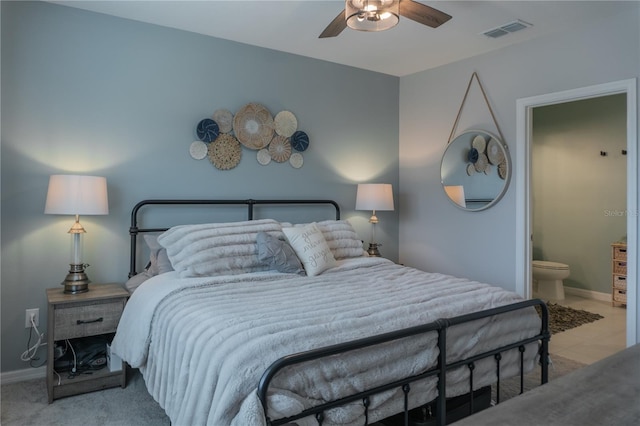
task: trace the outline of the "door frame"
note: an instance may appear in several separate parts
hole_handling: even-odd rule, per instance
[[[627,173],[627,235],[628,253],[627,276],[627,310],[626,333],[627,347],[637,343],[638,313],[638,265],[639,261],[638,252],[640,207],[638,203],[638,170],[637,105],[636,78],[518,99],[516,103],[517,113],[517,131],[516,140],[517,146],[514,171],[515,176],[516,196],[516,292],[527,299],[531,298],[531,264],[532,258],[531,235],[532,206],[531,199],[531,140],[533,113],[535,107],[544,106],[622,93],[626,94]]]

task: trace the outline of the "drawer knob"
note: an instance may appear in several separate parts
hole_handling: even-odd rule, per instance
[[[96,319],[90,320],[77,320],[77,325],[94,323],[101,322],[103,321],[103,317],[101,317]]]

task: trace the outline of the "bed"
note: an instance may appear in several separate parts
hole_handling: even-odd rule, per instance
[[[175,425],[367,425],[399,414],[408,425],[411,411],[432,406],[437,424],[446,424],[446,399],[468,394],[472,413],[474,392],[504,378],[527,372],[540,364],[542,384],[547,380],[548,329],[546,307],[540,300],[524,301],[513,293],[486,284],[405,267],[385,259],[368,257],[349,222],[341,220],[338,204],[330,200],[146,200],[133,207],[131,229],[131,294],[112,344],[112,350],[141,372],[150,393],[164,409]],[[245,221],[180,225],[169,228],[139,227],[140,210],[167,205],[247,206]],[[336,210],[334,219],[298,224],[254,217],[255,207],[272,206],[331,206]],[[143,234],[150,251],[150,265],[138,274],[139,236]],[[541,317],[532,306],[540,306]]]

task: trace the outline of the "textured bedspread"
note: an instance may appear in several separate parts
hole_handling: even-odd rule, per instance
[[[179,279],[175,273],[162,274],[149,280],[139,287],[128,302],[112,346],[113,350],[131,365],[142,370],[149,391],[165,410],[175,425],[265,425],[264,414],[256,395],[256,387],[263,372],[273,361],[285,355],[434,321],[439,318],[450,317],[507,304],[520,300],[514,293],[480,283],[400,266],[380,258],[359,258],[340,262],[338,267],[316,277],[300,277],[296,275],[267,272],[231,276]],[[419,372],[436,365],[437,352],[435,332],[422,338],[398,342],[333,358],[331,362],[286,370],[274,380],[270,393],[270,415],[291,414],[319,402]],[[540,321],[532,308],[525,313],[520,312],[451,328],[448,332],[448,361],[537,334]],[[401,400],[396,401],[396,390],[372,399],[369,421],[385,418],[401,410]],[[361,425],[362,406],[337,409],[327,414],[326,424]],[[467,393],[468,371],[464,368],[447,375],[448,396]],[[424,403],[436,397],[434,378],[412,387],[412,403]],[[477,388],[495,381],[495,368],[492,361],[477,364],[473,384]],[[518,367],[508,365],[518,354],[504,354],[501,375],[505,377],[516,372]],[[526,368],[532,369],[537,351],[532,347],[526,351]],[[309,384],[319,384],[310,390]]]

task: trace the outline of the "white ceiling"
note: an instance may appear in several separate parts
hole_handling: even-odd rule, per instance
[[[569,31],[577,26],[597,25],[598,21],[621,11],[633,2],[591,1],[420,1],[453,16],[451,20],[436,29],[430,28],[401,17],[399,24],[390,30],[376,33],[368,33],[345,29],[338,37],[319,39],[318,35],[344,8],[344,0],[233,0],[185,1],[139,0],[135,1],[52,1],[55,3],[183,30],[328,61],[397,76],[403,76],[442,65],[558,31]],[[533,24],[530,28],[496,39],[488,38],[480,33],[517,19]]]

